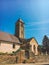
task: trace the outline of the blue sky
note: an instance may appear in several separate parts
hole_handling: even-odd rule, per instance
[[[23,22],[24,20],[25,26],[25,36],[26,38],[35,37],[39,44],[43,43],[42,42],[43,36],[46,35],[49,37],[49,0],[0,0],[0,31],[7,32],[11,34],[14,34],[15,32],[15,22],[16,22],[18,18],[22,18]]]

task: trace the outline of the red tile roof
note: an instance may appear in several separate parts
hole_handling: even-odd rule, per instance
[[[6,41],[16,43],[20,43],[18,38],[13,35],[3,32],[0,32],[0,41]]]

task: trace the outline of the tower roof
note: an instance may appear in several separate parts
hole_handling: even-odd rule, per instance
[[[20,22],[24,24],[23,20],[20,18],[19,18],[16,23],[16,24]]]
[[[22,22],[24,21],[20,18],[17,20]]]

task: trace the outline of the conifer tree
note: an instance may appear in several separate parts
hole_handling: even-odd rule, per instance
[[[42,42],[43,46],[42,51],[46,53],[46,51],[49,55],[49,40],[47,36],[45,35]]]

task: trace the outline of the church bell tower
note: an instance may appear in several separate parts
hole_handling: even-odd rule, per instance
[[[23,21],[19,18],[16,23],[15,30],[15,36],[19,37],[17,38],[22,38],[23,40],[24,36],[24,25]]]

